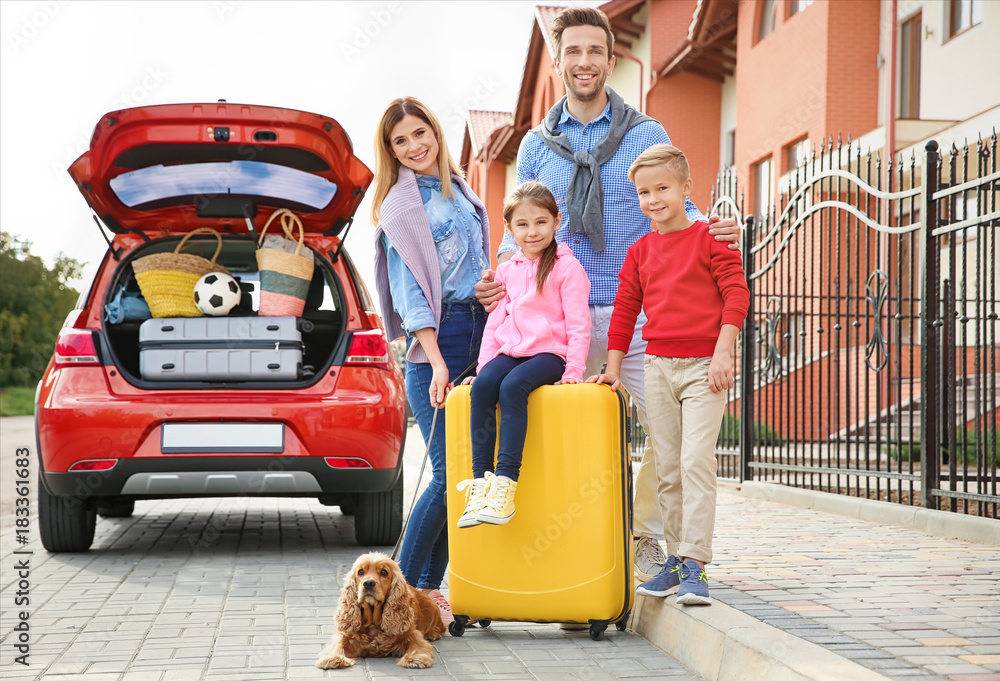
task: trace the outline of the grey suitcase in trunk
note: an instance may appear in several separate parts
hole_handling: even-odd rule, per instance
[[[282,381],[295,380],[303,376],[302,358],[303,354],[302,331],[308,331],[312,323],[293,317],[198,317],[194,318],[162,318],[146,320],[140,327],[139,339],[140,373],[143,379],[153,381]]]

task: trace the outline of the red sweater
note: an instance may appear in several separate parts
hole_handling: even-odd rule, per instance
[[[646,354],[670,357],[712,357],[723,323],[742,327],[748,309],[749,293],[739,251],[728,249],[726,242],[718,242],[708,233],[709,223],[697,222],[684,230],[663,234],[652,232],[645,235],[629,248],[619,278],[619,284],[609,329],[609,350],[628,351],[639,311],[644,309],[648,319],[641,335],[647,342]]]

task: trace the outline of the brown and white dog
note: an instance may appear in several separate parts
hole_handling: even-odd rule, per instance
[[[408,668],[427,668],[433,664],[433,647],[427,642],[441,638],[446,631],[437,605],[424,593],[409,585],[397,564],[386,555],[379,553],[368,553],[359,557],[345,579],[335,617],[337,628],[332,639],[321,651],[316,666],[323,669],[346,668],[356,663],[356,658],[399,656],[398,666]]]

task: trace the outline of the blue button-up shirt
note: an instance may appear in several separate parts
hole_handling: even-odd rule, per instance
[[[475,283],[480,280],[482,270],[489,267],[483,244],[481,221],[475,208],[462,192],[458,184],[452,183],[453,198],[443,197],[441,180],[435,176],[416,174],[417,183],[435,243],[442,277],[442,303],[453,303],[475,299]],[[388,277],[395,310],[403,320],[403,328],[409,335],[422,328],[435,327],[434,315],[426,298],[411,272],[383,232],[381,238],[386,252]]]
[[[654,122],[644,122],[628,130],[616,154],[600,167],[604,196],[604,233],[607,248],[602,253],[595,253],[586,234],[568,232],[569,216],[565,201],[569,179],[574,163],[552,152],[537,135],[531,132],[526,134],[520,146],[517,161],[517,184],[533,179],[542,182],[553,192],[562,216],[562,223],[556,234],[557,241],[569,245],[591,281],[590,304],[603,305],[613,304],[618,285],[618,277],[628,248],[650,230],[650,220],[642,213],[635,186],[628,178],[628,169],[641,152],[654,144],[671,142],[661,124]],[[591,149],[610,129],[611,116],[610,102],[599,117],[585,125],[576,120],[564,106],[557,129],[563,132],[574,150]],[[686,205],[686,215],[693,220],[706,220],[689,198]],[[517,245],[507,232],[498,250],[498,254],[515,250]]]

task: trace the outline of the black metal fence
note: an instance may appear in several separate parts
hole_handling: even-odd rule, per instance
[[[941,153],[936,142],[928,142],[923,158],[889,159],[887,167],[855,144],[827,141],[807,162],[783,178],[777,205],[745,220],[744,263],[751,291],[751,309],[739,343],[740,375],[728,407],[717,450],[720,476],[781,484],[998,518],[997,349],[997,229],[1000,225],[997,200],[1000,190],[995,133],[987,140]],[[743,220],[743,200],[732,172],[721,173],[713,195],[713,211]]]

